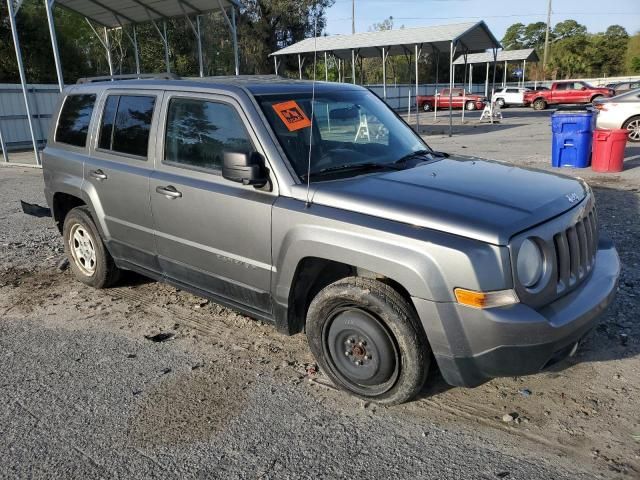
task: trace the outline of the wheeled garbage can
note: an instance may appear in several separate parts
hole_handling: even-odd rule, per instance
[[[594,129],[595,119],[594,112],[584,108],[578,109],[574,108],[558,109],[552,116],[552,167],[559,167],[585,168],[589,166],[592,142],[592,133]]]

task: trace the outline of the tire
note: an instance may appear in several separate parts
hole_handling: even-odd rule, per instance
[[[630,117],[623,125],[622,128],[627,129],[629,132],[628,136],[628,140],[635,143],[640,141],[640,116]]]
[[[467,111],[471,111],[476,110],[476,106],[474,101],[468,101],[465,106],[465,107]]]
[[[539,111],[545,110],[547,108],[547,104],[545,100],[543,99],[536,99],[532,104],[533,109]]]
[[[431,111],[431,107],[430,104],[426,103],[425,102],[422,106],[423,111],[427,112]]]
[[[93,221],[87,207],[76,207],[69,212],[64,220],[63,231],[64,250],[75,278],[81,282],[98,289],[108,287],[116,283],[120,275],[120,271],[116,266],[113,259],[107,250]]]
[[[427,377],[431,354],[426,336],[410,304],[393,288],[376,280],[359,277],[348,277],[332,283],[319,292],[312,301],[307,313],[306,332],[310,348],[321,368],[337,386],[361,398],[388,405],[400,404],[413,398],[421,389]]]
[[[604,97],[602,96],[604,95],[596,95],[591,98],[590,103],[592,103],[596,100]]]
[[[506,106],[505,100],[502,98],[498,98],[496,101],[500,108],[505,108]]]

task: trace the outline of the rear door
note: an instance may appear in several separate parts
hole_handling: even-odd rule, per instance
[[[277,186],[273,180],[268,188],[258,189],[223,179],[221,170],[224,152],[258,152],[265,156],[247,119],[236,100],[225,95],[167,92],[163,104],[162,130],[157,139],[156,168],[151,178],[150,195],[160,264],[166,276],[188,285],[211,293],[233,303],[264,313],[271,312],[270,286],[272,266],[271,249],[271,208],[277,197]]]
[[[98,105],[100,113],[98,125],[91,143],[90,155],[85,164],[85,190],[95,198],[92,202],[98,218],[102,220],[102,227],[112,255],[120,262],[128,262],[143,269],[156,273],[160,271],[156,257],[155,238],[153,232],[153,222],[149,200],[149,180],[153,168],[154,142],[150,142],[151,127],[157,114],[162,94],[154,91],[114,90],[105,90]]]

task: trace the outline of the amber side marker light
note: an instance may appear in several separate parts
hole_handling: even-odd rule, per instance
[[[513,290],[506,290],[486,292],[481,292],[459,288],[455,288],[454,292],[457,302],[461,304],[472,308],[483,309],[504,306],[514,304],[520,302],[516,294]]]

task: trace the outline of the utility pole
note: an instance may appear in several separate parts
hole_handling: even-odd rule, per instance
[[[550,26],[551,14],[552,4],[552,0],[548,0],[548,4],[547,21],[546,26],[545,41],[543,59],[543,75],[546,80],[546,67],[548,55],[548,50],[549,38]]]
[[[352,0],[352,34],[355,34],[355,0]]]

